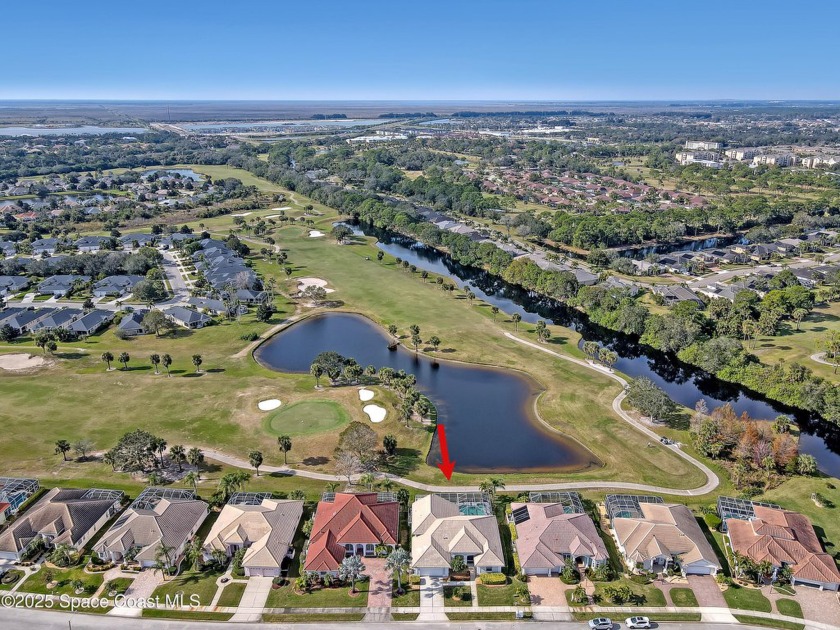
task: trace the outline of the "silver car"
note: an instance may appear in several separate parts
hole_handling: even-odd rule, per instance
[[[596,618],[589,621],[588,623],[590,630],[612,630],[613,622],[608,618]]]
[[[625,621],[627,628],[634,629],[646,629],[651,628],[650,619],[644,616],[636,616],[625,619]]]

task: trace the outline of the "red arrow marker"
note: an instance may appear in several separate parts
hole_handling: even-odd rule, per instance
[[[437,428],[442,459],[442,462],[437,466],[440,468],[447,480],[450,480],[454,470],[455,461],[450,461],[444,425],[438,425]]]

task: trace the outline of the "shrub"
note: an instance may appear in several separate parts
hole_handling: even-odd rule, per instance
[[[412,585],[418,585],[420,584],[422,579],[421,576],[413,574],[409,576],[409,583]]]
[[[242,335],[241,335],[240,339],[242,340],[249,341],[255,341],[260,338],[259,337],[258,333],[251,331],[253,332],[246,333]]]
[[[485,585],[503,585],[507,583],[507,578],[504,574],[500,573],[492,572],[482,573],[479,577],[480,582]]]
[[[721,518],[714,514],[706,514],[704,517],[704,521],[710,530],[717,530],[721,526],[722,522]]]
[[[648,584],[652,581],[650,575],[646,573],[640,574],[635,574],[630,577],[630,580],[635,583],[645,585],[643,584]]]
[[[456,573],[466,570],[467,566],[463,556],[459,555],[455,555],[451,562],[451,570]]]

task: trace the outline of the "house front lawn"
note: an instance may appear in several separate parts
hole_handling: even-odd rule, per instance
[[[478,601],[478,606],[505,606],[528,605],[528,602],[518,600],[515,592],[517,584],[517,582],[501,586],[487,586],[480,584],[477,585]]]
[[[247,585],[245,583],[237,582],[232,582],[225,586],[219,599],[217,605],[221,607],[229,607],[238,606]]]
[[[469,586],[443,586],[444,598],[444,606],[472,606],[471,594]]]
[[[759,611],[762,612],[771,612],[772,609],[770,601],[757,589],[743,587],[733,584],[723,593],[725,599],[730,608]]]
[[[679,607],[694,607],[699,606],[695,595],[690,588],[674,588],[670,590],[670,595],[673,605]]]
[[[801,606],[797,601],[790,599],[780,599],[776,601],[776,605],[778,612],[782,615],[800,618],[804,618]]]
[[[2,578],[0,578],[0,591],[10,590],[18,584],[27,575],[24,571],[17,569],[11,569],[3,574]]]
[[[39,571],[28,578],[25,584],[20,590],[26,592],[59,595],[63,594],[77,595],[72,585],[73,581],[80,580],[83,584],[83,595],[92,595],[103,582],[103,574],[90,574],[83,572],[86,561],[81,563],[76,567],[65,569],[50,568],[45,566]],[[44,578],[48,572],[52,573],[55,584],[54,588],[48,589]]]
[[[420,588],[412,588],[407,579],[404,579],[402,583],[405,592],[401,595],[397,595],[397,581],[393,580],[392,595],[392,607],[416,607],[420,606]]]
[[[191,605],[191,595],[198,595],[199,605],[209,606],[217,590],[216,580],[222,575],[223,571],[215,570],[197,571],[189,570],[176,577],[169,578],[154,590],[153,597],[158,596],[162,602],[168,596],[172,600],[178,595],[183,595],[183,605]]]
[[[337,607],[366,607],[369,593],[369,582],[361,582],[356,584],[357,593],[351,596],[349,586],[343,586],[332,588],[317,588],[308,593],[298,594],[292,584],[278,588],[272,588],[266,603],[266,608],[277,608],[300,607],[312,608]]]
[[[622,579],[611,582],[599,582],[595,583],[595,597],[599,604],[607,606],[612,605],[641,605],[653,607],[666,607],[666,602],[665,597],[661,590],[650,584],[639,584],[628,579]],[[617,587],[628,586],[633,593],[633,597],[630,601],[617,604],[611,601],[609,597],[605,594],[608,587]]]
[[[110,595],[109,592],[114,591],[118,594],[124,594],[134,580],[134,578],[123,577],[119,578],[112,579],[106,586],[106,590],[102,593],[106,596]]]

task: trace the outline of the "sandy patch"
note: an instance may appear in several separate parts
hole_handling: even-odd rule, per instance
[[[382,407],[374,404],[364,406],[363,411],[369,416],[371,423],[378,423],[382,422],[385,418],[386,414],[386,410]]]
[[[325,292],[328,293],[334,292],[334,289],[327,288],[327,281],[319,278],[311,277],[306,277],[298,279],[299,287],[299,291],[303,291],[310,286],[314,286],[324,288]]]
[[[242,213],[234,213],[230,216],[235,217],[244,217],[252,214],[252,212],[244,212]]]
[[[364,388],[359,390],[359,397],[361,401],[365,402],[370,400],[374,398],[375,393],[371,390]]]
[[[326,236],[324,235],[326,234],[319,230],[310,230],[309,233],[309,237],[312,238],[316,238]]]
[[[282,405],[281,401],[277,399],[269,399],[258,402],[258,408],[262,411],[268,411],[276,409]]]
[[[278,218],[282,215],[276,214],[272,214],[274,215],[268,215],[262,218],[266,219],[271,219]]]
[[[292,208],[288,206],[283,206],[285,207],[279,207],[270,209],[273,211],[284,211],[291,210]]]
[[[0,369],[11,371],[22,371],[40,367],[47,365],[49,362],[45,357],[37,355],[21,354],[6,354],[0,356]]]

